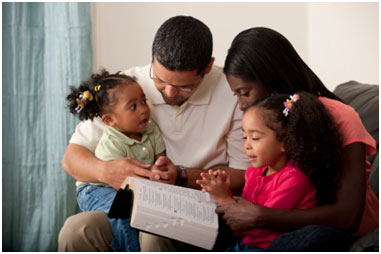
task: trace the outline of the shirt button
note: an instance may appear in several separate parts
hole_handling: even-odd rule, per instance
[[[144,147],[141,148],[143,149],[141,150],[146,151],[146,148]]]

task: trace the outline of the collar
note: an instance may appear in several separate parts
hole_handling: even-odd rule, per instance
[[[134,145],[135,143],[139,144],[140,143],[144,143],[148,137],[148,135],[152,133],[153,131],[153,127],[151,121],[152,120],[150,120],[146,130],[143,134],[141,140],[139,141],[131,138],[127,136],[121,132],[110,126],[107,126],[106,129],[108,135],[117,139],[121,141],[129,146]]]

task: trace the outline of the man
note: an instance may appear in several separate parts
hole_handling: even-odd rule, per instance
[[[176,16],[168,20],[160,27],[155,36],[152,49],[152,63],[144,67],[136,67],[124,72],[135,77],[147,96],[152,118],[161,129],[166,148],[167,157],[160,157],[154,165],[167,168],[164,172],[146,170],[151,166],[129,158],[106,162],[98,160],[93,153],[104,128],[103,124],[99,119],[83,122],[78,125],[63,158],[63,166],[66,172],[78,180],[85,182],[105,182],[117,190],[128,175],[148,178],[152,180],[159,179],[168,183],[181,185],[192,188],[199,188],[196,182],[201,172],[210,169],[222,168],[230,174],[232,181],[232,189],[236,194],[240,193],[244,184],[244,171],[250,164],[244,153],[241,129],[241,113],[227,83],[221,68],[213,66],[214,60],[212,56],[212,35],[207,26],[195,18],[182,16]],[[106,251],[110,250],[121,251],[129,250],[127,238],[123,244],[117,236],[120,229],[111,229],[106,214],[94,211],[87,211],[68,218],[59,235],[59,251]],[[171,242],[148,234],[140,234],[142,251],[167,251],[174,250]]]

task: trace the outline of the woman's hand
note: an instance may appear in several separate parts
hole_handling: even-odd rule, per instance
[[[255,205],[250,202],[246,200],[237,200],[237,202],[217,207],[216,212],[217,214],[221,214],[226,223],[232,230],[237,232],[241,231],[245,231],[251,229],[255,227],[259,227],[259,219],[262,212],[261,210],[266,208]]]

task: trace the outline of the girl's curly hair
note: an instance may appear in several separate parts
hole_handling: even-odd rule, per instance
[[[132,83],[136,83],[135,78],[124,74],[123,72],[118,72],[115,74],[111,74],[104,69],[102,69],[99,73],[95,73],[91,75],[89,79],[81,83],[79,87],[70,87],[71,92],[66,98],[69,102],[68,106],[71,113],[74,114],[78,114],[80,120],[85,120],[90,119],[91,121],[95,117],[101,116],[101,114],[107,112],[110,106],[116,102],[114,93],[110,93],[110,89],[114,88],[119,85],[123,83],[129,84]],[[89,91],[94,98],[92,101],[88,101],[82,110],[78,112],[77,109],[78,106],[77,99],[81,93],[86,92],[84,91]],[[101,85],[100,90],[96,92],[95,86]]]
[[[330,204],[335,201],[335,190],[341,166],[342,157],[342,137],[330,114],[322,103],[318,100],[316,96],[306,92],[298,92],[299,99],[293,103],[290,112],[286,117],[283,111],[285,107],[283,103],[288,99],[289,95],[280,94],[274,95],[255,101],[252,105],[247,108],[256,107],[263,110],[262,115],[266,125],[276,133],[277,140],[283,143],[286,153],[287,159],[292,161],[294,165],[303,171],[315,185],[319,205]]]

